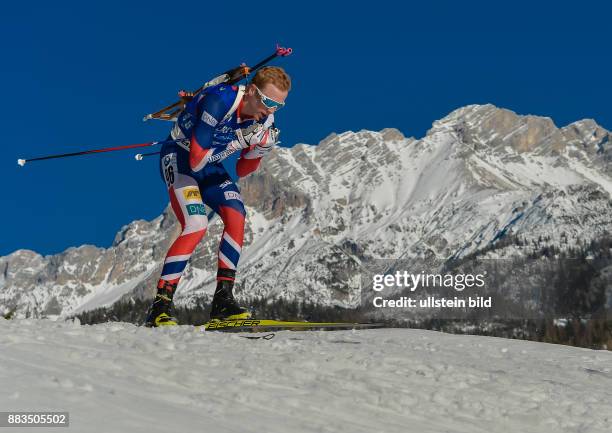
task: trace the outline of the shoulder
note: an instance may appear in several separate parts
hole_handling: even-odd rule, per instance
[[[200,112],[206,111],[213,112],[215,117],[224,115],[230,111],[235,104],[238,93],[238,87],[225,84],[220,84],[206,89],[198,98],[198,107]]]
[[[203,95],[203,99],[210,98],[221,102],[229,108],[234,102],[238,93],[238,87],[230,85],[225,84],[221,84],[212,87],[206,90]]]
[[[231,106],[231,102],[229,102],[229,98],[226,91],[221,91],[218,85],[205,90],[196,96],[197,100],[194,114],[198,117],[202,116],[202,120],[212,126],[216,126],[216,121],[219,121],[229,110]],[[214,122],[210,123],[213,118],[217,120]]]

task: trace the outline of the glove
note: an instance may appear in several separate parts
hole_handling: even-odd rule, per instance
[[[260,142],[258,145],[271,147],[279,143],[278,138],[280,134],[280,130],[274,127],[272,127],[268,129],[268,133],[267,140],[265,140],[265,143]]]
[[[254,124],[248,127],[243,129],[239,129],[235,131],[237,139],[234,141],[237,141],[237,148],[244,149],[264,141],[268,131],[263,125],[258,123],[254,123]]]
[[[242,156],[247,159],[251,159],[262,158],[269,153],[272,149],[278,142],[278,137],[280,132],[277,128],[271,127],[273,128],[266,129],[266,134],[262,137],[261,141],[256,144],[254,148]]]

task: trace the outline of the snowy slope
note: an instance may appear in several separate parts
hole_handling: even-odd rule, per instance
[[[355,306],[359,301],[358,273],[379,259],[397,259],[426,254],[442,260],[459,257],[485,249],[510,233],[542,247],[540,239],[563,250],[612,232],[612,135],[591,120],[583,120],[558,129],[550,118],[520,115],[489,105],[471,105],[456,110],[434,124],[423,139],[406,138],[397,130],[347,132],[331,135],[317,145],[299,144],[290,148],[278,148],[263,162],[259,171],[239,182],[248,211],[246,237],[240,264],[237,293],[255,297],[299,299],[330,305]],[[123,228],[110,249],[82,246],[48,258],[23,249],[0,259],[0,315],[13,310],[20,316],[66,315],[110,304],[123,297],[151,298],[164,256],[178,229],[174,216],[168,210],[153,221],[136,221]],[[216,254],[221,227],[214,223],[192,258],[175,299],[182,304],[211,296],[215,284]],[[530,252],[510,247],[495,253],[502,257]]]
[[[487,433],[491,432],[606,433],[612,430],[612,353],[530,342],[484,337],[451,335],[428,331],[400,329],[324,332],[278,332],[271,341],[245,339],[236,334],[204,333],[185,326],[153,330],[118,322],[92,326],[42,320],[0,320],[0,405],[3,411],[45,410],[70,411],[71,431],[86,432],[249,432],[290,433],[310,432]],[[35,432],[41,429],[14,429]]]

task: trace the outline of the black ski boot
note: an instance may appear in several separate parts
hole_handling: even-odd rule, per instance
[[[224,269],[218,270],[218,281],[215,293],[213,298],[210,316],[210,321],[217,320],[221,321],[226,320],[236,320],[249,319],[251,315],[247,308],[240,307],[234,298],[233,291],[235,271]]]
[[[177,285],[161,279],[160,281],[155,299],[148,311],[145,326],[150,327],[173,326],[178,324],[177,320],[172,315],[172,299],[177,286]]]

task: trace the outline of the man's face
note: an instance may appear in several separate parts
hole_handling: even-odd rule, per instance
[[[268,108],[262,101],[258,91],[254,84],[250,84],[247,89],[244,99],[244,106],[242,112],[245,114],[254,118],[258,121],[263,118],[276,111],[276,108]],[[288,91],[282,91],[273,84],[271,83],[266,83],[263,87],[259,89],[263,95],[277,102],[284,102],[288,95]]]

